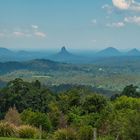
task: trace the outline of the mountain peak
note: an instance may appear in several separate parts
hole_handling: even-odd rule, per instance
[[[66,51],[66,47],[64,45],[61,49],[62,52],[65,52]]]
[[[74,55],[68,51],[67,50],[65,46],[64,46],[62,47],[61,47],[60,51],[52,57],[52,60],[63,61],[64,61],[64,62],[73,60],[75,57],[75,55]]]
[[[116,48],[112,47],[109,47],[103,50],[115,51],[119,52]]]
[[[137,49],[135,48],[129,51],[128,52],[127,54],[130,55],[140,55],[140,51]]]
[[[109,47],[105,49],[100,51],[99,53],[98,51],[98,55],[105,56],[113,56],[120,55],[120,51],[113,47]]]
[[[65,46],[64,46],[60,49],[62,50],[58,53],[61,55],[69,55],[70,54],[67,50]]]
[[[69,53],[64,45],[61,49],[60,53],[63,54],[68,54]]]

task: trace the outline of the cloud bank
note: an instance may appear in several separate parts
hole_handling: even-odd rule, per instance
[[[140,13],[140,3],[135,1],[136,0],[112,0],[113,5],[117,8],[121,10],[126,10],[139,11]]]

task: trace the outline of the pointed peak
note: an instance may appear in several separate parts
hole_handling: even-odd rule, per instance
[[[64,45],[61,49],[61,52],[67,52],[66,47]]]
[[[70,57],[74,55],[72,54],[68,51],[67,50],[65,46],[64,46],[60,48],[62,49],[56,54],[57,56],[58,58],[58,56],[61,57]]]
[[[64,45],[61,49],[60,53],[64,54],[68,54],[69,53]]]
[[[64,46],[60,49],[62,50],[66,50],[66,47]]]

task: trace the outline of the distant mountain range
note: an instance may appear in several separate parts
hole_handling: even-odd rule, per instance
[[[55,61],[63,62],[78,63],[88,63],[93,62],[93,60],[104,57],[104,58],[113,57],[118,57],[122,56],[126,57],[131,56],[140,56],[140,52],[139,50],[135,48],[127,52],[122,52],[117,49],[113,47],[109,47],[100,51],[96,52],[98,53],[93,52],[93,55],[89,57],[87,53],[87,57],[86,58],[86,53],[84,56],[80,55],[80,53],[76,55],[72,53],[71,53],[67,50],[65,46],[64,45],[58,53],[49,55],[48,53],[44,52],[35,52],[21,51],[15,52],[5,48],[0,48],[0,62],[13,61],[24,61],[36,59],[49,59]]]

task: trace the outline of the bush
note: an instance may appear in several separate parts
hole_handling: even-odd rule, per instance
[[[15,130],[17,130],[15,126],[9,123],[5,122],[0,122],[0,137],[8,137],[15,136],[17,131]]]
[[[116,139],[110,136],[104,136],[106,137],[101,137],[97,139],[99,140],[114,140]]]
[[[22,112],[21,117],[22,121],[26,124],[32,125],[39,128],[41,124],[43,130],[48,131],[51,129],[51,123],[48,117],[45,113],[38,112],[34,112],[31,110],[26,110]]]
[[[58,129],[54,134],[54,140],[76,140],[77,139],[76,132],[71,128],[67,128],[63,129]]]
[[[18,129],[18,133],[20,138],[36,138],[38,136],[39,132],[36,128],[28,125],[22,125],[24,126],[20,126]]]
[[[81,127],[78,133],[78,140],[93,140],[93,130],[92,126],[84,126],[82,127]]]

